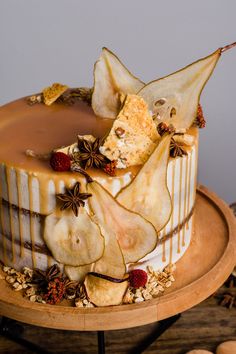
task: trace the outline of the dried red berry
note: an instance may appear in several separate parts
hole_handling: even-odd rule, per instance
[[[60,172],[66,171],[70,170],[71,162],[70,158],[68,155],[61,152],[56,152],[52,154],[50,160],[50,164],[53,169],[54,170]]]
[[[104,172],[105,172],[109,175],[111,176],[115,176],[116,175],[116,171],[117,161],[113,160],[115,161],[112,161],[106,164],[103,168]]]
[[[146,285],[148,278],[147,273],[144,271],[140,269],[134,269],[136,270],[132,270],[129,274],[129,278],[130,286],[135,288],[144,287]]]
[[[43,294],[43,300],[47,302],[46,303],[54,305],[62,301],[64,296],[66,287],[65,286],[65,280],[60,276],[52,280],[48,283],[46,293]]]
[[[197,116],[194,122],[194,125],[200,128],[204,128],[206,125],[206,123],[203,112],[202,107],[199,103],[198,105]]]

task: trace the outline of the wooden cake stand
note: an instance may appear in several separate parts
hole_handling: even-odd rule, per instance
[[[201,185],[197,191],[197,195],[195,211],[195,230],[189,247],[184,256],[178,261],[175,276],[176,281],[161,297],[136,304],[96,308],[76,308],[63,305],[55,306],[30,302],[20,294],[11,290],[9,286],[4,280],[0,280],[0,314],[9,318],[30,324],[51,328],[67,330],[90,331],[99,331],[121,329],[144,325],[170,318],[190,308],[204,300],[218,289],[228,277],[236,263],[236,220],[231,210],[221,199]],[[105,352],[100,348],[100,353]]]

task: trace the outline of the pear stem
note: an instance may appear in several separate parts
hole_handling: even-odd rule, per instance
[[[236,42],[233,43],[228,45],[227,45],[221,48],[221,53],[222,53],[236,46]]]

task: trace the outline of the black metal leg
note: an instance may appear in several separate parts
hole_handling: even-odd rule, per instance
[[[98,344],[98,354],[105,354],[105,336],[104,331],[99,331],[97,332]]]
[[[156,340],[169,328],[180,318],[181,314],[179,314],[172,317],[157,322],[157,326],[155,328],[142,342],[138,344],[138,346],[132,349],[129,354],[140,354],[142,353]]]
[[[0,335],[1,335],[16,343],[33,352],[33,353],[40,354],[48,354],[50,353],[39,346],[21,337],[24,331],[23,326],[22,326],[14,321],[4,317],[1,317],[0,330]]]
[[[0,328],[0,335],[5,337],[20,345],[36,354],[50,354],[50,352],[31,342],[23,338],[22,339],[23,330],[23,326],[22,326],[14,321],[4,317],[1,317]],[[179,319],[181,315],[179,314],[164,320],[157,322],[157,325],[153,331],[136,347],[131,350],[129,354],[141,354],[156,340],[169,328]],[[105,331],[97,331],[98,347],[98,354],[105,354]]]

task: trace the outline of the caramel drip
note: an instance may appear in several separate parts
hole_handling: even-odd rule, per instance
[[[10,226],[10,232],[12,236],[11,244],[12,254],[12,261],[14,264],[15,260],[15,246],[14,237],[15,239],[14,225],[13,220],[14,222],[13,211],[11,208],[8,208],[9,212]],[[8,199],[10,203],[12,202],[13,198],[12,199],[11,183],[11,179],[10,172],[11,172],[9,167],[6,167],[6,179],[7,187]]]
[[[162,250],[162,262],[165,262],[166,260],[166,243],[165,239],[163,239]],[[166,227],[164,227],[163,232],[164,236],[166,233]]]
[[[175,193],[175,162],[173,162],[172,169],[172,186],[171,195],[172,205],[174,205]],[[170,261],[168,262],[172,263],[173,251],[173,240],[171,236],[170,241]],[[171,221],[171,232],[173,231],[174,227],[174,210],[172,210]]]
[[[16,183],[17,187],[18,205],[18,212],[19,228],[20,246],[20,257],[23,258],[25,253],[24,250],[24,234],[23,223],[23,219],[22,221],[23,216],[21,212],[22,207],[23,209],[22,196],[21,183],[20,170],[16,169]]]
[[[7,256],[6,235],[5,237],[6,232],[6,228],[4,215],[3,210],[3,206],[1,203],[0,208],[0,221],[2,234],[1,235],[2,239],[3,255],[3,263],[6,264],[7,264],[8,257]],[[0,194],[2,197],[3,193],[2,189],[2,185],[0,182]]]
[[[42,179],[39,179],[40,183],[39,187],[40,193],[40,212],[42,215],[45,211],[46,212],[48,213],[49,199],[50,198],[49,193],[49,180],[44,178],[40,178]],[[47,264],[49,268],[52,264],[51,256],[48,253],[47,256]],[[42,230],[42,235],[43,237],[44,230]]]
[[[197,171],[198,163],[198,149],[195,149],[195,172]],[[194,190],[194,197],[193,195],[194,201],[196,197],[197,185],[197,173],[195,173],[195,177]]]
[[[36,261],[34,248],[35,242],[35,233],[34,224],[34,220],[31,216],[29,217],[30,223],[30,235],[32,247],[32,254],[31,252],[32,258],[32,267],[35,268],[36,268]],[[28,186],[29,204],[29,210],[32,211],[33,211],[33,176],[30,174],[28,174]]]
[[[183,166],[183,160],[182,158],[178,161],[180,161],[180,170],[179,187],[179,203],[178,220],[178,224],[180,224],[181,217],[182,201],[181,197],[182,195],[182,182]],[[178,232],[178,240],[177,253],[180,253],[180,229]]]
[[[184,197],[184,219],[186,219],[187,213],[186,207],[187,205],[187,195],[188,179],[188,165],[189,165],[188,161],[189,159],[189,155],[186,160],[185,178]],[[183,227],[182,236],[182,247],[186,246],[185,245],[185,226]]]
[[[191,181],[192,165],[192,156],[193,152],[192,150],[190,157],[189,172],[188,190],[187,206],[187,213],[189,213],[190,207],[190,203],[191,187]],[[186,228],[188,231],[189,227],[189,222],[187,222],[186,224]]]

